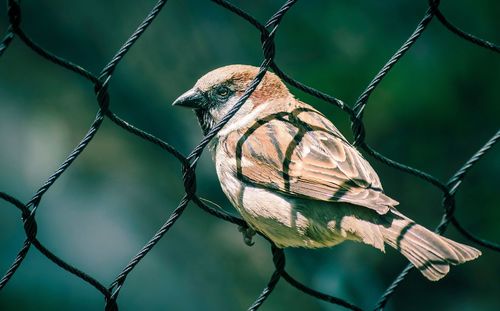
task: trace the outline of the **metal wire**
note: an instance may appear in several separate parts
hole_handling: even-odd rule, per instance
[[[262,80],[269,67],[288,84],[331,104],[335,105],[350,116],[356,145],[374,158],[389,166],[422,179],[435,187],[443,193],[443,218],[435,230],[441,235],[450,223],[468,239],[486,248],[500,252],[500,247],[498,243],[480,238],[464,228],[455,217],[455,202],[454,197],[467,173],[500,138],[500,129],[444,184],[431,174],[395,161],[379,153],[368,145],[362,118],[364,110],[373,91],[422,34],[434,17],[448,30],[471,43],[500,54],[500,46],[463,31],[448,21],[439,9],[439,1],[431,0],[422,20],[418,23],[415,30],[375,76],[352,107],[345,105],[341,100],[298,81],[281,70],[274,60],[275,52],[274,39],[285,15],[299,1],[288,0],[263,24],[249,14],[225,0],[211,0],[216,4],[242,18],[261,33],[263,60],[259,72],[235,106],[200,142],[186,158],[172,146],[166,142],[120,118],[111,110],[108,89],[109,82],[114,71],[123,58],[163,9],[167,1],[161,0],[156,3],[150,12],[102,70],[98,76],[82,67],[52,53],[35,42],[22,30],[21,8],[19,0],[7,0],[9,26],[0,44],[0,57],[8,49],[12,41],[17,37],[28,47],[46,60],[84,77],[94,85],[98,109],[96,117],[90,126],[88,132],[60,166],[35,193],[26,204],[4,192],[0,192],[0,198],[20,210],[26,235],[26,239],[9,268],[0,280],[0,290],[6,286],[24,260],[32,245],[41,253],[59,267],[76,276],[102,293],[105,299],[105,310],[118,310],[117,298],[128,275],[162,238],[181,216],[191,201],[203,210],[219,219],[244,227],[248,226],[242,219],[204,204],[196,195],[196,165],[208,143],[231,118],[251,95]],[[182,164],[185,195],[170,216],[151,239],[129,262],[110,285],[106,287],[93,277],[68,263],[45,247],[37,238],[36,212],[44,194],[53,186],[55,182],[79,156],[98,132],[102,123],[105,118],[130,133],[161,148],[175,157]],[[353,310],[363,310],[354,304],[311,288],[298,281],[285,271],[285,253],[264,236],[270,242],[275,270],[268,283],[249,310],[257,310],[269,296],[281,278],[299,290],[318,299]],[[400,274],[381,296],[374,309],[382,310],[413,267],[410,263]]]

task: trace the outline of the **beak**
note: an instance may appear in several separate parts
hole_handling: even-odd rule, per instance
[[[206,99],[205,97],[199,89],[195,88],[193,88],[183,94],[175,100],[172,104],[172,106],[178,106],[195,109],[202,108],[206,103]]]

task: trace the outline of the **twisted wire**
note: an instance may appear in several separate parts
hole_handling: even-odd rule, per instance
[[[57,266],[92,286],[103,295],[105,302],[105,310],[118,310],[117,298],[128,276],[141,261],[172,227],[181,216],[191,202],[209,214],[222,220],[244,227],[248,226],[244,220],[225,211],[212,208],[201,201],[196,192],[196,166],[207,145],[237,112],[258,86],[267,71],[271,69],[288,84],[326,102],[334,105],[350,116],[352,129],[355,139],[354,144],[379,161],[398,170],[415,176],[429,183],[443,193],[443,216],[435,231],[442,235],[450,223],[466,238],[482,246],[500,252],[500,244],[479,237],[464,228],[454,215],[456,206],[454,197],[468,172],[500,139],[500,129],[444,184],[431,174],[395,161],[379,153],[366,142],[366,132],[363,121],[364,110],[373,91],[377,89],[383,79],[421,36],[434,17],[448,30],[463,39],[471,43],[494,52],[500,53],[500,46],[466,32],[449,22],[439,8],[440,1],[429,0],[426,12],[414,31],[374,77],[358,98],[352,107],[328,93],[320,91],[293,78],[282,70],[275,62],[276,51],[275,42],[277,31],[288,11],[297,4],[298,0],[288,0],[263,24],[248,13],[226,0],[211,0],[211,1],[245,20],[260,32],[263,56],[259,71],[237,103],[207,135],[185,156],[169,143],[131,124],[114,113],[111,108],[111,101],[108,91],[109,83],[115,70],[131,48],[150,26],[164,8],[167,0],[159,0],[98,75],[42,47],[27,35],[22,28],[21,3],[17,0],[7,0],[7,12],[9,24],[3,38],[0,42],[0,57],[7,50],[16,37],[35,53],[48,61],[88,80],[93,85],[97,104],[97,113],[86,134],[66,158],[56,171],[52,173],[26,204],[5,192],[0,192],[0,199],[18,208],[21,212],[26,238],[12,263],[0,280],[0,290],[6,286],[23,262],[32,245],[42,254]],[[93,277],[65,261],[41,243],[37,237],[36,214],[45,194],[84,151],[99,131],[105,119],[109,119],[112,123],[131,134],[160,148],[176,158],[181,163],[185,193],[183,197],[164,223],[153,236],[129,262],[107,287]],[[270,295],[281,278],[300,291],[315,298],[353,310],[361,310],[361,308],[340,298],[326,294],[302,284],[285,271],[285,252],[264,236],[270,244],[275,270],[259,296],[250,306],[248,310],[258,310]],[[413,267],[410,263],[398,276],[381,296],[375,306],[375,310],[382,310]]]

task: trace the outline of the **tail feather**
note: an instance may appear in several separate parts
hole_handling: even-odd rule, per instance
[[[436,281],[445,276],[449,271],[451,265],[457,265],[476,258],[481,255],[480,251],[474,248],[451,240],[441,236],[417,224],[413,221],[395,210],[389,212],[393,218],[389,220],[389,226],[381,226],[384,239],[386,243],[400,252],[429,280]]]

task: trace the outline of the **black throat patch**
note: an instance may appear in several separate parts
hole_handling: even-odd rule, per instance
[[[214,120],[208,111],[204,109],[195,109],[194,111],[199,123],[204,135],[208,134],[209,131],[215,126],[215,122]]]

